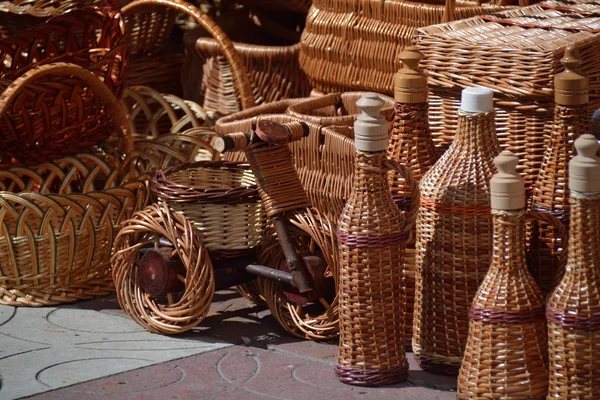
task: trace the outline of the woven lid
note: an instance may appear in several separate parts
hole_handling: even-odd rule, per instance
[[[377,152],[386,150],[388,143],[389,124],[380,112],[385,103],[377,93],[366,93],[355,103],[363,112],[358,116],[354,124],[355,140],[355,144],[356,150],[371,152]]]
[[[402,67],[394,76],[394,97],[397,102],[410,104],[427,102],[427,85],[427,75],[419,66],[420,61],[424,55],[414,46],[409,46],[404,49],[399,56],[402,63]]]
[[[570,46],[565,49],[564,57],[560,60],[565,69],[565,71],[555,75],[554,86],[555,84],[555,103],[562,105],[579,105],[588,103],[588,96],[589,80],[580,69],[582,61],[579,57],[577,46]]]
[[[499,172],[493,176],[490,182],[491,202],[491,208],[498,210],[517,210],[525,208],[525,187],[523,178],[516,170],[519,160],[519,158],[509,151],[503,151],[493,160]]]
[[[600,145],[597,140],[592,134],[583,134],[574,143],[577,153],[569,163],[569,189],[573,191],[585,193],[600,193],[600,158],[596,155]]]
[[[470,87],[463,90],[461,94],[461,102],[460,109],[465,112],[482,113],[486,113],[493,110],[493,93],[491,89],[480,87]]]

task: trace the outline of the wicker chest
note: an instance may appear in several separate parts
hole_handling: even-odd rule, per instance
[[[419,29],[415,37],[416,44],[425,55],[422,66],[429,74],[431,130],[437,146],[446,149],[449,145],[456,128],[456,112],[459,107],[461,89],[471,86],[484,86],[493,90],[497,112],[497,132],[501,147],[510,150],[520,157],[520,172],[524,173],[529,186],[536,180],[542,161],[546,138],[551,131],[553,118],[554,75],[562,71],[561,59],[567,46],[573,44],[577,46],[583,62],[581,70],[590,78],[590,110],[600,107],[600,2],[566,1],[546,1],[535,5]]]

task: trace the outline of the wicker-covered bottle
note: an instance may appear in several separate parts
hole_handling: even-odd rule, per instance
[[[492,221],[490,211],[489,182],[496,170],[492,160],[500,152],[495,129],[495,114],[492,91],[488,89],[476,87],[463,90],[457,130],[452,145],[425,175],[420,184],[421,193],[419,214],[417,220],[416,259],[416,272],[413,333],[413,352],[422,369],[436,373],[456,375],[459,369],[468,333],[468,315],[472,300],[490,265],[492,250]]]
[[[402,284],[404,256],[408,227],[389,190],[388,176],[389,166],[386,150],[388,142],[388,124],[380,113],[383,102],[376,94],[367,94],[356,103],[363,111],[355,123],[356,166],[353,181],[353,189],[338,223],[338,238],[341,270],[339,292],[340,336],[338,359],[335,371],[340,380],[345,383],[364,386],[373,386],[397,383],[407,378],[408,368],[403,337],[405,322],[404,314],[405,294]]]
[[[394,75],[394,95],[395,99],[393,125],[387,150],[389,158],[398,162],[409,168],[414,179],[419,182],[423,176],[436,161],[436,150],[432,140],[429,124],[427,94],[427,74],[419,68],[419,63],[423,56],[414,46],[410,46],[400,53],[402,68]],[[407,245],[404,266],[404,278],[403,285],[406,291],[405,317],[406,323],[405,343],[408,350],[411,346],[412,340],[413,306],[415,287],[415,236],[414,231]],[[398,206],[402,209],[409,207],[412,197],[412,193],[405,180],[396,171],[390,171],[390,186],[393,198]]]
[[[593,135],[585,134],[575,141],[577,154],[569,164],[570,214],[570,225],[568,249],[568,259],[564,274],[560,282],[548,298],[546,312],[548,323],[549,355],[549,399],[600,399],[600,159],[596,155],[600,146]]]
[[[573,155],[573,142],[581,134],[590,132],[590,114],[588,108],[588,78],[578,69],[581,64],[576,47],[571,46],[567,48],[561,62],[565,66],[565,71],[555,76],[555,106],[553,127],[550,137],[546,139],[545,152],[541,170],[534,187],[532,209],[551,213],[567,225],[569,220],[569,191],[567,185],[569,161]],[[559,257],[563,246],[556,228],[540,221],[533,229],[529,249],[529,260],[531,272],[546,296],[559,281],[564,271],[559,268]]]
[[[504,151],[494,160],[499,172],[492,178],[490,185],[493,222],[493,253],[491,266],[476,294],[470,310],[469,333],[458,380],[457,399],[473,399],[545,399],[548,391],[547,340],[544,313],[544,296],[526,267],[526,233],[525,188],[524,181],[516,170],[519,159],[509,151]]]

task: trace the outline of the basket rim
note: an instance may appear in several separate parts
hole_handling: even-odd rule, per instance
[[[251,171],[250,164],[243,162],[234,162],[222,160],[215,161],[201,161],[189,163],[184,163],[162,170],[157,171],[151,182],[151,192],[161,200],[167,202],[181,203],[237,205],[241,204],[256,203],[260,201],[260,197],[257,184],[245,187],[242,186],[230,188],[208,188],[197,186],[182,185],[171,178],[173,174],[186,170],[193,169],[205,169],[238,170]]]

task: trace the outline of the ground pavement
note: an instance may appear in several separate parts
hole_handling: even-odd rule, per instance
[[[152,334],[141,328],[121,311],[115,296],[64,306],[32,309],[0,306],[0,400],[27,398],[39,400],[107,400],[232,399],[255,400],[278,399],[295,400],[318,399],[337,400],[404,399],[435,400],[455,399],[456,378],[432,375],[419,370],[410,354],[410,374],[408,383],[380,388],[364,388],[345,385],[339,382],[333,372],[337,343],[318,343],[298,340],[287,335],[277,324],[264,306],[257,306],[242,298],[235,291],[227,290],[216,293],[210,314],[199,327],[188,333],[174,337]]]

